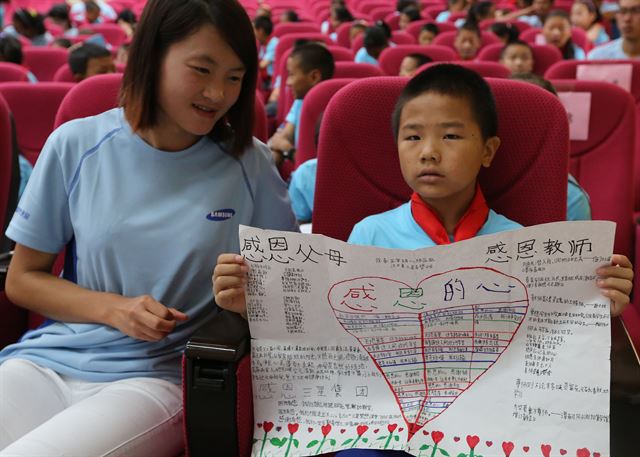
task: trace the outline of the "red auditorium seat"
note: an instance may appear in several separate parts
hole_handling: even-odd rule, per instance
[[[547,69],[557,62],[562,61],[562,56],[559,50],[555,47],[547,45],[541,45],[531,44],[534,61],[534,65],[533,72],[539,75],[543,75]],[[501,51],[504,45],[500,43],[490,45],[486,46],[480,50],[476,59],[478,61],[499,62]]]
[[[13,63],[5,62],[0,62],[0,83],[7,82],[28,82],[28,71],[25,67]]]
[[[300,123],[298,145],[295,156],[295,164],[296,168],[304,162],[317,156],[317,151],[315,138],[316,134],[317,122],[320,116],[324,111],[330,99],[337,91],[351,82],[357,80],[354,78],[335,78],[329,80],[323,81],[311,89],[306,95],[300,117]]]
[[[62,100],[73,85],[72,83],[42,82],[35,84],[21,82],[17,83],[4,83],[0,85],[0,94],[4,97],[10,108],[15,120],[19,147],[22,154],[34,165],[47,138],[54,128],[54,122],[58,108]]]
[[[383,76],[382,70],[375,65],[360,63],[342,61],[335,64],[334,78],[357,78],[355,79],[370,77]]]
[[[421,19],[423,20],[414,21],[409,24],[405,30],[409,34],[413,35],[417,42],[420,32],[424,25],[431,23],[436,25],[439,29],[440,33],[448,31],[456,31],[457,29],[455,25],[450,23],[437,23],[432,19]]]
[[[436,45],[432,45],[424,46],[415,44],[413,45],[401,45],[393,47],[389,47],[383,50],[379,58],[379,65],[385,74],[389,76],[397,76],[399,73],[401,62],[407,55],[415,53],[426,55],[434,61],[442,62],[443,61],[453,61],[458,60],[457,53],[452,49],[446,46]]]
[[[273,30],[273,37],[280,37],[287,34],[296,33],[320,33],[320,29],[319,26],[313,23],[303,22],[292,23],[293,22],[282,23],[275,26]]]
[[[125,31],[118,24],[110,23],[101,23],[99,24],[90,24],[82,26],[82,29],[90,30],[92,32],[96,34],[101,34],[104,38],[106,42],[112,46],[114,50],[124,43],[129,39]]]
[[[23,64],[35,75],[39,82],[52,81],[56,71],[63,65],[67,63],[68,59],[68,50],[55,47],[48,47],[30,46],[22,49],[24,58]]]
[[[588,38],[584,30],[576,27],[572,27],[572,40],[575,44],[583,49],[587,53],[594,47]],[[520,34],[520,39],[527,42],[531,43],[544,44],[544,38],[538,38],[538,35],[541,35],[542,29],[533,27],[526,30]]]
[[[440,45],[447,46],[455,50],[454,43],[457,32],[442,32],[435,37],[432,44],[436,45]],[[492,44],[500,43],[500,39],[491,32],[481,31],[481,46],[479,52],[485,47]]]

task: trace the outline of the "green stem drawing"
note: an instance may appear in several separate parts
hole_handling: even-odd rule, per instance
[[[393,437],[393,432],[390,432],[389,437],[388,437],[386,442],[385,443],[384,449],[387,449],[388,445],[390,444],[391,440]]]
[[[285,453],[285,457],[288,457],[290,450],[293,439],[293,434],[290,434],[289,440],[288,441],[287,448]]]
[[[264,456],[263,455],[263,451],[267,440],[267,436],[268,432],[266,431],[264,431],[264,436],[262,442],[260,453],[260,457]]]
[[[437,449],[438,449],[438,445],[436,444],[435,443],[430,457],[435,457]]]
[[[354,441],[350,447],[350,448],[354,448],[356,444],[357,444],[361,437],[361,435],[359,435]]]
[[[324,435],[316,451],[316,454],[318,454],[323,446],[325,442],[326,438]]]

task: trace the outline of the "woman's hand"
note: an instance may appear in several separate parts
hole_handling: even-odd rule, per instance
[[[626,256],[618,254],[614,254],[611,258],[611,265],[598,268],[595,273],[598,275],[596,282],[603,295],[611,300],[611,315],[615,317],[620,315],[624,310],[630,301],[630,294],[632,289],[634,273],[632,264]]]
[[[239,313],[246,318],[246,300],[245,287],[247,283],[247,275],[249,268],[242,256],[235,254],[221,254],[218,258],[217,263],[212,277],[213,289],[214,294],[217,305],[224,309]]]
[[[174,308],[169,308],[148,295],[134,297],[122,297],[122,300],[114,306],[109,321],[111,325],[131,337],[147,341],[157,341],[161,340],[174,330],[178,322],[187,320],[188,316]]]

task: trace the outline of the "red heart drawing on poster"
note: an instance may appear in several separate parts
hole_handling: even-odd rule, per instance
[[[542,446],[541,444],[541,450],[543,454],[544,457],[550,457],[551,450],[551,446],[547,444],[543,444]]]
[[[469,267],[438,273],[423,279],[414,287],[400,281],[379,277],[360,277],[339,282],[330,287],[328,300],[338,321],[347,332],[357,339],[384,377],[394,395],[407,426],[409,439],[426,424],[440,415],[493,365],[508,347],[527,313],[529,302],[527,289],[521,281],[491,268]]]
[[[568,452],[564,449],[560,449],[560,454],[562,455],[566,455],[567,453]]]

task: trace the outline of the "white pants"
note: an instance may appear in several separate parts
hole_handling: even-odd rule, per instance
[[[12,359],[0,364],[0,456],[59,457],[134,456],[174,457],[184,450],[182,427],[182,393],[180,387],[167,381],[151,378],[133,378],[114,382],[98,383],[83,381],[60,375],[53,371],[25,360]]]

